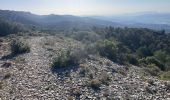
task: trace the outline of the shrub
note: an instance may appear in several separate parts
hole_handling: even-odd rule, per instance
[[[166,71],[168,72],[163,72],[162,76],[161,74],[161,79],[166,80],[170,80],[170,71]]]
[[[3,87],[3,82],[0,81],[0,91]]]
[[[141,57],[145,57],[153,55],[152,54],[149,48],[145,47],[139,47],[141,48],[137,49],[136,53],[137,51],[137,54]]]
[[[11,75],[12,74],[8,73],[6,74],[5,74],[3,79],[7,79],[11,77]]]
[[[71,66],[75,66],[79,65],[82,60],[87,56],[86,53],[81,50],[79,50],[72,52],[69,50],[67,51],[61,51],[60,55],[58,57],[54,58],[52,65],[52,67],[56,69],[57,68],[63,68]]]
[[[162,70],[165,70],[165,68],[164,64],[159,61],[159,60],[152,56],[150,57],[144,58],[139,60],[140,65],[147,66],[153,64],[158,67]]]
[[[67,100],[74,100],[74,97],[73,96],[69,96],[68,98],[67,96]]]
[[[160,68],[161,70],[165,70],[165,68],[163,64],[158,60],[154,57],[147,57],[146,60],[147,63],[150,64],[154,64]]]
[[[163,63],[165,68],[163,69],[167,70],[165,71],[170,70],[170,56],[167,52],[163,51],[159,51],[161,50],[154,52],[154,57],[160,61],[162,63]]]
[[[92,81],[91,79],[90,86],[94,89],[99,89],[101,84],[101,82],[97,79],[93,79]]]
[[[108,85],[111,80],[111,78],[107,72],[103,72],[101,75],[101,80],[100,78],[101,83],[106,84],[104,85]]]
[[[157,51],[155,52],[154,53],[154,57],[158,59],[160,61],[164,63],[166,62],[167,53],[162,51]]]
[[[27,43],[22,40],[13,40],[11,44],[11,51],[13,55],[22,54],[22,53],[26,53],[30,52],[30,46],[27,44],[29,43]]]
[[[106,57],[111,60],[116,62],[117,61],[117,57],[118,49],[116,43],[108,40],[103,41],[99,42],[98,41],[97,47],[99,51],[99,54],[102,56]]]
[[[126,57],[128,62],[133,65],[138,65],[138,61],[136,56],[132,54],[127,54]]]
[[[150,75],[154,76],[158,76],[158,75],[161,70],[154,64],[151,64],[147,65],[147,68],[145,68],[145,71],[149,73]]]
[[[166,61],[166,70],[169,71],[170,69],[170,57],[169,55],[166,59],[167,63]]]
[[[19,32],[24,31],[24,27],[20,24],[17,24],[8,20],[3,19],[5,18],[0,18],[0,37],[3,36],[5,36],[11,34],[15,34]]]

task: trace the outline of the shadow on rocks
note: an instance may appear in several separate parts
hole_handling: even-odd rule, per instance
[[[18,56],[19,55],[21,54],[14,54],[10,53],[12,54],[5,55],[0,58],[0,60],[5,60],[12,59]]]

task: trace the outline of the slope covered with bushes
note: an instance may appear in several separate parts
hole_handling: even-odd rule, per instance
[[[5,36],[11,34],[15,34],[24,30],[22,26],[19,24],[8,21],[1,18],[0,19],[0,36]]]

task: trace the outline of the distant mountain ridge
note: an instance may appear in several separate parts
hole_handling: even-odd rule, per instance
[[[4,10],[0,10],[0,17],[1,17],[8,20],[24,24],[24,25],[33,26],[39,26],[45,28],[53,29],[57,29],[62,30],[74,27],[77,28],[83,29],[84,28],[88,28],[94,26],[122,26],[117,23],[112,22],[108,21],[101,20],[88,17],[81,17],[69,15],[53,15],[55,14],[47,15],[36,15],[29,12],[15,11]]]
[[[37,29],[37,27],[41,29],[48,30],[57,30],[62,31],[71,29],[75,28],[77,29],[84,30],[89,29],[94,26],[101,27],[111,26],[118,27],[130,27],[143,28],[147,28],[159,30],[163,30],[163,29],[169,32],[170,32],[170,14],[166,13],[161,13],[163,14],[151,12],[145,13],[141,13],[129,14],[117,16],[105,16],[107,17],[101,16],[94,16],[84,17],[69,15],[56,15],[52,14],[48,15],[39,15],[33,14],[29,12],[17,11],[4,10],[0,10],[0,17],[10,21],[23,24],[25,26],[30,27],[35,26]]]
[[[170,31],[170,13],[166,13],[150,12],[140,12],[138,13],[132,13],[120,15],[110,16],[93,16],[93,18],[104,20],[105,20],[118,23],[122,24],[126,26],[133,27],[138,27],[149,28],[159,30],[166,29],[164,30]]]

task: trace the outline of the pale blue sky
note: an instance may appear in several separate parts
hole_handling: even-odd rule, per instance
[[[41,14],[60,14],[83,15],[110,15],[127,13],[140,12],[148,11],[165,12],[170,12],[170,0],[0,0],[0,9],[7,10],[27,11],[31,11],[32,13]]]

